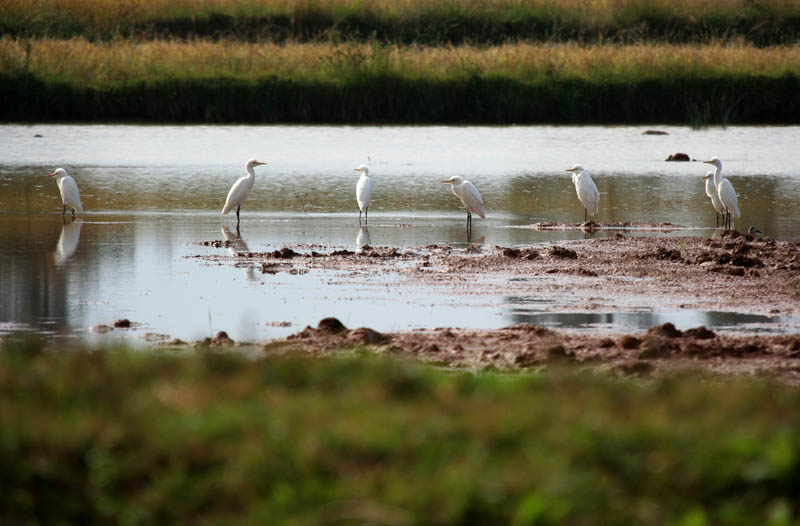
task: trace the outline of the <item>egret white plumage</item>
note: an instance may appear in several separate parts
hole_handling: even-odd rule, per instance
[[[450,183],[452,191],[462,202],[467,210],[467,229],[471,230],[472,213],[476,214],[483,219],[485,219],[485,211],[482,198],[476,187],[469,181],[464,179],[459,176],[454,176],[446,180],[441,181],[441,183]]]
[[[61,195],[63,207],[62,216],[65,215],[67,207],[71,208],[73,220],[76,212],[84,212],[81,202],[79,189],[74,179],[68,175],[65,169],[58,168],[53,172],[46,175],[55,177]]]
[[[237,226],[239,223],[239,216],[241,204],[248,194],[254,183],[255,179],[254,166],[265,165],[268,163],[258,161],[254,159],[250,159],[246,164],[246,170],[248,175],[237,180],[231,188],[227,195],[226,202],[221,212],[224,216],[235,207],[236,208]]]
[[[591,176],[580,164],[576,164],[566,171],[572,172],[572,181],[574,185],[578,199],[583,205],[585,212],[584,222],[587,222],[587,213],[592,216],[596,214],[599,208],[600,195],[598,189]]]
[[[716,212],[716,225],[719,226],[719,215],[724,213],[724,209],[720,203],[718,193],[714,185],[713,176],[714,171],[708,171],[704,177],[705,183],[705,190],[706,194],[711,200],[712,205]]]
[[[730,229],[731,223],[731,215],[736,218],[740,218],[740,213],[738,205],[737,195],[732,184],[726,179],[722,177],[722,161],[716,156],[703,163],[711,164],[715,166],[714,176],[713,174],[714,185],[717,190],[719,200],[723,210],[723,221],[725,229]]]
[[[359,223],[361,223],[361,214],[364,213],[365,217],[365,221],[368,221],[368,209],[370,205],[373,192],[373,181],[370,176],[368,167],[363,164],[353,170],[361,173],[356,188],[356,198],[359,209]]]

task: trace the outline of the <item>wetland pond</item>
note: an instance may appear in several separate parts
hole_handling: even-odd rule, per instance
[[[480,295],[464,294],[471,286],[420,286],[373,272],[321,268],[298,272],[266,272],[258,265],[232,257],[237,253],[273,251],[288,246],[300,251],[356,250],[361,245],[408,250],[434,245],[462,251],[470,247],[527,247],[615,235],[620,230],[538,230],[530,226],[538,222],[577,223],[584,217],[566,168],[579,162],[591,172],[601,192],[598,223],[648,222],[678,225],[658,232],[624,229],[626,236],[714,236],[715,214],[704,192],[703,178],[710,166],[699,162],[665,163],[666,156],[681,151],[698,160],[721,157],[725,175],[737,189],[742,216],[734,226],[744,233],[751,224],[777,240],[800,241],[800,174],[799,127],[736,127],[693,130],[687,127],[657,127],[668,135],[643,135],[647,127],[393,127],[51,125],[0,125],[0,334],[30,330],[52,337],[104,343],[116,337],[135,342],[163,337],[198,340],[224,330],[235,340],[261,341],[289,335],[332,315],[349,327],[367,326],[385,332],[445,326],[488,330],[522,322],[574,330],[639,331],[671,320],[680,329],[704,324],[717,329],[800,332],[800,320],[739,311],[732,305],[712,311],[679,310],[625,301],[605,312],[551,308],[553,297],[534,294],[508,294],[508,287],[482,287]],[[464,209],[442,180],[457,174],[471,180],[483,195],[488,218],[474,218],[471,244],[467,244]],[[269,163],[256,169],[256,183],[242,207],[238,236],[235,215],[219,215],[228,189],[243,173],[249,157]],[[64,166],[78,183],[86,213],[63,220],[57,184],[45,175]],[[360,227],[354,194],[359,164],[367,164],[375,181],[368,228]],[[134,330],[100,334],[89,329],[125,318],[134,322]],[[498,275],[490,279],[507,284],[518,277]]]

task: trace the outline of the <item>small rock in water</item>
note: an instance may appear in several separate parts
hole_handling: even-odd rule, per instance
[[[657,130],[649,129],[644,131],[642,134],[645,135],[669,135],[668,132],[661,130]]]
[[[343,331],[347,330],[345,326],[335,317],[327,317],[320,321],[317,327],[318,330],[335,334]]]
[[[687,162],[691,160],[691,159],[688,154],[683,153],[679,153],[681,152],[670,155],[666,160],[666,161],[675,162]]]
[[[130,320],[126,319],[118,319],[113,324],[115,328],[130,328],[131,324]]]
[[[219,331],[216,335],[211,341],[212,345],[220,346],[231,345],[235,342],[229,337],[225,331]]]

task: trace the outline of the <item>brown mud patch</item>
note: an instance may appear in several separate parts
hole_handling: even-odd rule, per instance
[[[683,331],[678,330],[670,323],[655,327],[640,335],[598,336],[557,331],[525,324],[494,330],[471,330],[444,328],[384,334],[368,328],[347,329],[336,318],[326,318],[315,328],[309,327],[283,340],[276,340],[264,345],[263,353],[301,352],[321,356],[343,352],[350,348],[367,345],[377,352],[410,357],[441,366],[475,368],[506,371],[535,370],[567,366],[630,376],[658,376],[686,370],[698,370],[721,375],[743,375],[767,377],[800,386],[800,335],[758,335],[716,334],[703,326]]]
[[[540,244],[524,247],[507,247],[476,244],[458,248],[445,245],[431,245],[406,248],[366,247],[358,251],[315,245],[293,245],[277,251],[231,255],[194,256],[210,264],[239,264],[244,261],[277,271],[298,273],[336,271],[344,278],[330,281],[357,287],[379,281],[383,291],[398,287],[435,291],[431,301],[437,296],[470,308],[499,308],[487,297],[534,297],[541,312],[626,312],[643,308],[652,312],[691,310],[747,313],[790,318],[800,316],[800,245],[731,231],[716,238],[683,237],[665,238],[615,236],[608,238]],[[800,336],[794,328],[787,334],[748,334],[697,327],[682,331],[667,323],[642,334],[551,330],[528,325],[515,325],[504,329],[482,330],[446,328],[382,334],[369,328],[350,329],[328,320],[317,328],[308,327],[284,340],[269,341],[263,352],[297,350],[321,355],[353,346],[372,346],[380,352],[396,353],[447,366],[492,368],[511,370],[546,367],[566,363],[628,375],[649,376],[687,368],[697,368],[720,374],[765,375],[800,385]],[[220,338],[204,343],[210,347],[224,347],[232,343]]]
[[[295,245],[272,251],[236,254],[191,256],[209,264],[255,265],[266,278],[269,274],[338,271],[344,278],[335,282],[357,287],[380,280],[382,286],[431,290],[464,306],[484,306],[488,297],[534,296],[541,312],[629,312],[642,309],[653,311],[683,310],[731,312],[787,317],[800,316],[800,248],[797,243],[778,241],[766,237],[758,238],[732,231],[715,238],[683,237],[661,238],[618,235],[612,238],[545,243],[527,247],[508,247],[474,244],[461,248],[435,244],[410,248],[366,247],[359,251],[315,245]]]

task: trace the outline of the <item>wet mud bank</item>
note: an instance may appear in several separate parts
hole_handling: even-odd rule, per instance
[[[300,245],[262,252],[198,256],[201,260],[256,265],[263,274],[316,272],[324,270],[344,271],[351,276],[375,276],[396,286],[444,289],[464,303],[480,305],[484,295],[501,294],[534,295],[550,300],[546,308],[555,311],[621,312],[635,305],[654,309],[714,309],[796,318],[800,313],[800,245],[742,234],[733,231],[710,238],[616,237],[520,247],[469,245],[465,248],[437,245],[404,249],[363,246],[359,249]],[[800,385],[800,335],[791,330],[784,334],[747,333],[712,329],[701,326],[680,330],[669,322],[642,333],[556,330],[529,324],[516,324],[502,329],[486,330],[454,326],[384,333],[365,327],[349,329],[333,316],[282,339],[265,343],[262,353],[297,351],[320,355],[366,346],[378,352],[398,354],[445,366],[524,370],[569,365],[635,376],[653,376],[692,368],[719,374],[763,375]]]
[[[389,286],[415,287],[422,291],[433,287],[464,305],[482,305],[487,297],[533,297],[544,312],[626,312],[632,309],[724,311],[786,317],[800,316],[800,246],[796,243],[756,237],[731,231],[716,238],[681,237],[677,238],[628,237],[620,233],[612,238],[542,244],[523,247],[509,247],[474,244],[459,248],[443,245],[432,245],[403,249],[365,246],[357,249],[311,245],[298,245],[271,251],[193,256],[205,262],[253,266],[264,274],[286,272],[297,274],[321,271],[340,271],[354,281],[379,280]],[[225,246],[225,242],[209,241],[206,246]]]
[[[595,371],[604,371],[624,376],[649,377],[698,370],[720,375],[747,375],[773,378],[791,384],[800,385],[800,335],[741,335],[716,333],[703,326],[681,331],[669,323],[654,327],[644,334],[594,335],[573,333],[524,324],[497,330],[474,330],[443,328],[385,334],[363,327],[350,330],[335,318],[325,318],[315,328],[309,327],[284,339],[267,343],[263,348],[264,353],[302,352],[318,356],[337,354],[352,348],[367,346],[377,352],[410,357],[441,366],[454,367],[472,367],[505,371],[534,370],[569,366]]]

